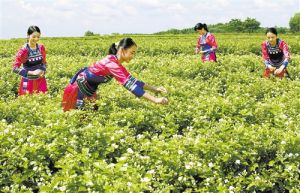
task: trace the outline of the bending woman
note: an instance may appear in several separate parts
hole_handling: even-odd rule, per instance
[[[143,97],[155,103],[160,104],[164,104],[168,103],[168,99],[164,97],[157,98],[144,91],[149,90],[156,92],[167,92],[164,87],[158,87],[152,86],[147,84],[142,81],[138,80],[131,75],[122,64],[124,62],[129,62],[134,56],[137,50],[137,46],[135,42],[130,38],[123,38],[120,42],[112,44],[109,50],[109,54],[101,60],[96,62],[90,66],[82,69],[78,71],[70,81],[65,90],[64,93],[62,105],[64,111],[77,108],[79,109],[84,106],[84,99],[95,100],[96,98],[96,92],[99,84],[108,83],[113,77],[122,85],[128,90],[138,97]]]

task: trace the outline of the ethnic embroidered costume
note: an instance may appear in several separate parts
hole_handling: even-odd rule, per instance
[[[262,51],[262,55],[266,69],[265,68],[264,76],[268,77],[271,73],[268,67],[270,67],[271,66],[276,68],[277,69],[284,65],[284,69],[285,68],[280,75],[277,75],[282,78],[287,71],[286,69],[288,65],[288,61],[290,57],[287,44],[282,40],[281,39],[277,39],[276,41],[276,45],[275,46],[271,46],[271,45],[268,41],[264,41],[261,46]]]
[[[128,90],[134,94],[139,97],[143,96],[145,92],[143,88],[144,84],[143,82],[134,78],[118,60],[115,55],[108,55],[108,56],[86,68],[83,68],[76,73],[70,81],[65,90],[62,104],[64,112],[65,111],[76,108],[80,108],[84,105],[83,100],[85,98],[95,100],[96,98],[96,92],[99,84],[105,83],[109,82],[113,77],[122,85]]]
[[[30,48],[28,43],[27,43],[18,51],[13,67],[13,72],[14,72],[22,76],[19,90],[18,94],[23,95],[27,93],[31,94],[35,92],[41,92],[45,93],[48,89],[47,90],[47,85],[45,77],[34,76],[32,75],[28,75],[28,71],[33,71],[37,69],[39,69],[43,71],[46,71],[46,54],[45,47],[42,45],[36,44],[36,49],[32,49]],[[24,65],[21,67],[22,63]]]
[[[216,61],[216,54],[215,52],[218,46],[217,45],[215,38],[215,36],[209,32],[208,31],[205,35],[201,35],[198,39],[196,47],[197,48],[202,51],[204,51],[204,52],[202,56],[202,61]]]

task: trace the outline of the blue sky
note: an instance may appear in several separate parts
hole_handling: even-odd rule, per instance
[[[296,12],[300,12],[300,0],[0,0],[0,39],[6,39],[20,37],[26,37],[27,28],[31,25],[35,25],[39,26],[42,32],[42,36],[82,36],[88,30],[100,34],[123,33],[151,33],[166,30],[172,28],[176,28],[180,29],[184,28],[193,27],[196,23],[201,22],[209,24],[224,23],[229,21],[234,18],[238,18],[243,20],[247,17],[255,18],[260,21],[262,27],[277,26],[288,27],[289,20]]]

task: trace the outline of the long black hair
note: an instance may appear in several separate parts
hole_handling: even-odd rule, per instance
[[[268,28],[267,27],[265,34],[270,33],[268,32],[275,34],[277,36],[278,33],[277,32],[276,28],[272,27]]]
[[[203,24],[201,23],[197,23],[194,28],[195,31],[200,30],[203,28],[208,32],[209,31],[207,26],[204,22]]]
[[[41,32],[38,26],[30,26],[27,31],[27,34],[28,36],[34,33],[35,32],[41,33]]]
[[[135,42],[134,42],[132,38],[124,38],[117,43],[113,43],[110,47],[108,53],[109,54],[116,55],[118,50],[120,49],[118,48],[122,48],[127,49],[133,46],[137,46]]]

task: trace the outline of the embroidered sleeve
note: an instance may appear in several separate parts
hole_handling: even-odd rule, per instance
[[[207,38],[206,42],[207,40],[207,44],[209,44],[212,48],[214,50],[210,50],[212,51],[216,50],[218,46],[215,38],[214,35],[210,34]]]
[[[27,75],[27,70],[25,68],[21,67],[21,64],[25,63],[27,60],[28,56],[28,52],[26,48],[21,48],[18,52],[16,56],[15,61],[13,65],[13,72],[18,74],[24,77],[28,76]]]
[[[40,50],[41,48],[41,52],[43,59],[43,64],[46,65],[47,64],[46,57],[46,50],[44,45],[41,45]]]
[[[264,61],[269,61],[270,58],[269,57],[267,47],[266,42],[264,42],[261,44],[262,56]]]
[[[290,56],[288,49],[288,46],[285,41],[281,40],[280,45],[279,43],[279,47],[283,52],[285,59],[289,60]]]
[[[143,87],[145,84],[145,83],[139,80],[138,80],[131,75],[130,75],[128,79],[124,85],[125,88],[130,91],[135,95],[138,97],[139,97],[143,96],[145,92],[143,88]]]

